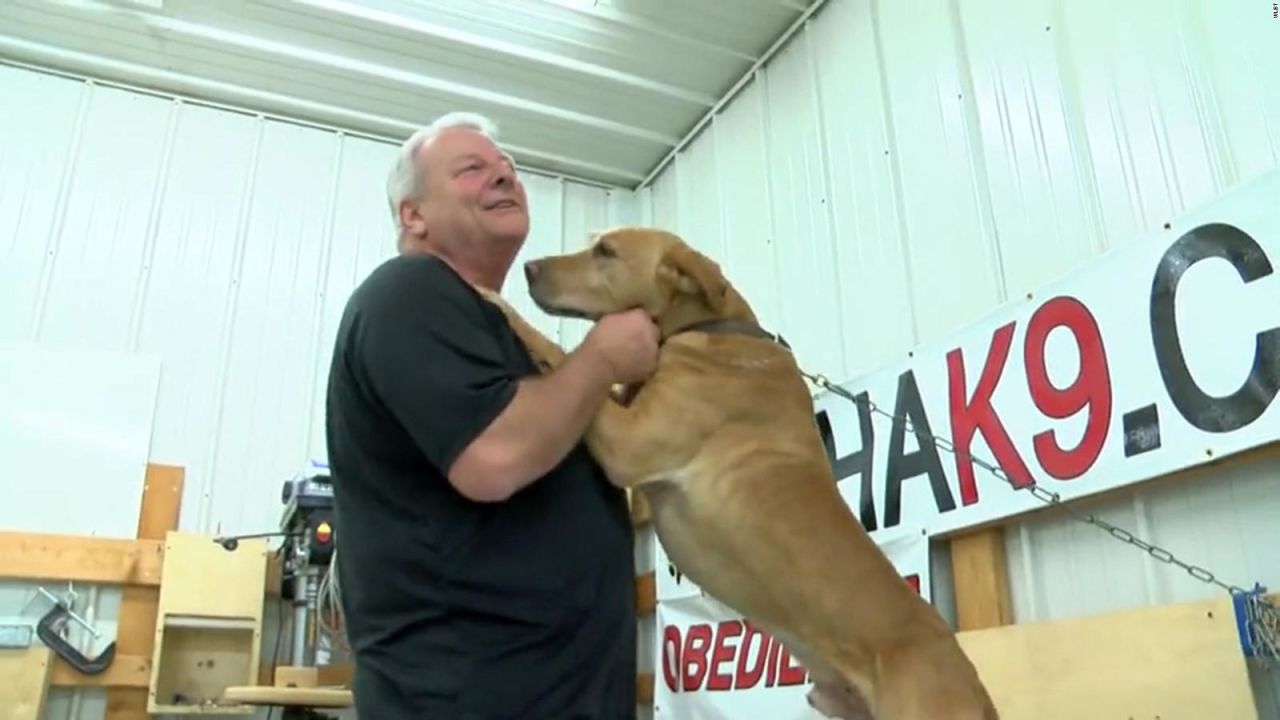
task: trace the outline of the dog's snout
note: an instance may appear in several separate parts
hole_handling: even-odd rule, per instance
[[[525,276],[528,283],[532,284],[536,279],[540,271],[540,264],[536,261],[529,261],[524,264]]]

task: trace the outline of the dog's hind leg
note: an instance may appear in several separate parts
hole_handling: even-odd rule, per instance
[[[836,666],[800,643],[785,633],[774,631],[773,636],[786,647],[793,657],[805,668],[813,685],[806,697],[808,704],[825,717],[835,720],[877,720],[871,709],[871,703],[861,689],[850,683]]]
[[[876,720],[999,720],[996,708],[984,687],[976,669],[952,637],[940,637],[883,654],[878,660],[878,694],[876,710]]]

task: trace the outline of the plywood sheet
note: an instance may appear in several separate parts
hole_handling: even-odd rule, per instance
[[[163,546],[159,540],[121,540],[80,536],[0,531],[0,578],[39,580],[68,580],[78,582],[159,586],[162,567]]]
[[[165,539],[164,581],[160,593],[160,612],[165,615],[189,615],[225,618],[244,618],[260,621],[265,591],[268,552],[266,542],[259,539],[242,540],[235,551],[227,551],[209,535],[196,533],[168,532]]]
[[[1209,718],[1257,720],[1247,670],[1240,650],[1230,598],[1205,602],[1163,606],[1063,621],[1009,626],[959,633],[960,642],[974,662],[991,693],[1003,720],[1079,720],[1083,718],[1159,718],[1163,720],[1205,720]]]
[[[48,692],[52,652],[41,645],[21,650],[0,649],[0,678],[5,679],[0,684],[0,720],[42,720],[42,707]]]

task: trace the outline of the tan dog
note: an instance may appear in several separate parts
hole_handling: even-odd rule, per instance
[[[526,265],[531,297],[547,313],[591,319],[633,307],[645,308],[658,324],[663,340],[656,371],[627,406],[607,401],[587,431],[586,442],[614,484],[641,492],[650,505],[656,534],[676,566],[706,591],[779,639],[809,671],[815,684],[808,702],[828,717],[886,720],[996,720],[997,714],[975,670],[941,617],[908,586],[841,499],[816,426],[811,395],[789,350],[759,328],[751,308],[722,275],[718,266],[670,233],[641,227],[604,232],[587,251],[537,260]],[[562,349],[537,331],[496,295],[488,292],[541,365],[552,369],[565,357]]]

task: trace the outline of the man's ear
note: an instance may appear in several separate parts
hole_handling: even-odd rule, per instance
[[[701,295],[713,312],[723,312],[727,300],[728,284],[717,263],[685,244],[676,244],[667,250],[659,263],[658,272],[670,279],[681,292],[688,294]]]
[[[426,220],[417,201],[404,200],[400,202],[397,208],[400,222],[406,233],[415,236],[421,236],[425,234],[426,228]]]

